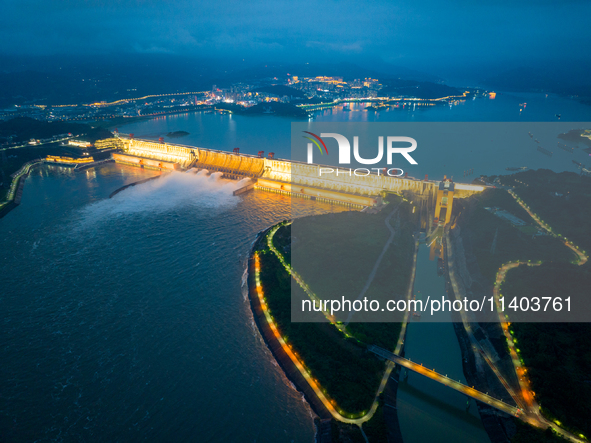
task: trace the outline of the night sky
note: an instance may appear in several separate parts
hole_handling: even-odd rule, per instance
[[[107,1],[103,0],[2,0],[0,19],[1,52],[7,54],[159,53],[298,62],[377,60],[410,68],[446,71],[454,67],[496,64],[511,65],[544,62],[570,62],[588,58],[591,39],[591,2],[585,1],[456,0],[448,2],[438,0],[388,1],[253,1],[220,0],[205,2],[190,0]]]

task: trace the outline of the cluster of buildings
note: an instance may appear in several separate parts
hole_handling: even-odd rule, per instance
[[[0,110],[0,121],[22,116],[30,117],[43,121],[96,121],[139,116],[154,116],[186,112],[210,108],[220,103],[230,103],[248,107],[267,102],[275,102],[290,103],[297,106],[302,105],[329,104],[339,100],[368,100],[377,99],[381,100],[405,98],[405,96],[390,97],[378,79],[372,78],[362,78],[346,81],[340,76],[330,76],[302,77],[288,74],[284,78],[271,77],[244,82],[240,82],[221,87],[213,85],[211,89],[206,91],[151,95],[142,97],[125,99],[109,102],[104,101],[86,104],[39,105],[33,104],[14,106]]]
[[[289,81],[290,86],[305,93],[308,98],[320,97],[336,99],[355,98],[375,98],[379,96],[378,91],[383,88],[378,79],[368,78],[358,79],[348,82],[344,81],[342,77],[329,77],[321,76],[309,78],[307,77],[300,78],[297,76],[292,76]]]
[[[67,104],[50,106],[33,104],[20,106],[14,106],[0,110],[0,120],[6,120],[17,117],[29,117],[44,121],[93,121],[124,117],[149,116],[195,110],[224,102],[237,104],[247,107],[266,102],[278,102],[300,104],[315,99],[330,101],[349,98],[356,99],[378,97],[382,86],[378,79],[366,78],[345,82],[342,77],[330,77],[326,76],[308,77],[288,76],[287,79],[268,78],[251,83],[237,83],[227,87],[212,86],[211,90],[187,93],[154,95],[141,98],[122,100],[110,103],[105,101],[89,104]]]
[[[377,98],[382,85],[378,79],[369,78],[357,79],[347,82],[341,77],[318,76],[314,77],[301,77],[288,75],[287,81],[281,82],[276,78],[265,79],[255,84],[237,83],[228,88],[218,88],[215,84],[205,97],[204,103],[214,104],[221,102],[235,103],[244,106],[250,106],[271,101],[298,104],[305,103],[313,99],[332,101],[342,99],[349,99]]]

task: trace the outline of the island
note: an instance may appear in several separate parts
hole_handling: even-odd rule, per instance
[[[190,132],[182,131],[175,131],[173,132],[169,132],[165,135],[168,137],[171,138],[177,138],[184,137],[190,134],[188,133]]]
[[[219,111],[224,111],[244,115],[257,115],[270,114],[287,117],[293,117],[303,119],[309,116],[307,111],[299,107],[289,103],[284,103],[273,101],[268,102],[262,102],[249,107],[231,103],[219,103],[215,105],[215,109]]]

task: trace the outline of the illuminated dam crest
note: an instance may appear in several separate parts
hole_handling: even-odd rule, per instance
[[[434,208],[434,223],[449,224],[454,198],[463,198],[485,190],[484,186],[456,183],[446,179],[442,181],[422,180],[411,177],[396,177],[374,173],[362,176],[351,174],[349,169],[331,167],[340,173],[320,175],[319,170],[327,166],[273,158],[271,154],[267,158],[262,155],[256,156],[234,152],[227,152],[147,140],[135,139],[131,133],[129,136],[119,135],[123,152],[112,155],[117,162],[142,167],[163,170],[187,170],[193,168],[197,170],[206,169],[211,172],[221,172],[225,178],[234,179],[250,178],[253,184],[252,188],[272,192],[283,193],[299,197],[348,205],[355,207],[370,207],[379,204],[384,193],[409,194],[417,197],[422,203]]]

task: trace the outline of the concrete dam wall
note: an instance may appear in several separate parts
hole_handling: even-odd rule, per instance
[[[194,167],[222,172],[226,175],[228,174],[232,176],[231,178],[238,178],[238,176],[256,178],[261,177],[265,168],[265,159],[261,158],[217,151],[212,151],[201,149],[197,149],[198,153],[198,160]]]
[[[410,177],[395,177],[374,173],[367,175],[357,176],[349,169],[260,157],[244,154],[227,152],[121,137],[124,154],[113,154],[116,161],[139,166],[173,170],[194,168],[223,173],[225,177],[233,179],[251,178],[256,180],[255,188],[325,201],[342,203],[353,206],[371,206],[377,203],[377,197],[385,191],[400,194],[405,190],[417,195],[425,196],[437,194],[441,181],[421,180]],[[455,197],[465,197],[482,191],[485,187],[458,183],[455,186]],[[332,168],[332,173],[326,172]]]

